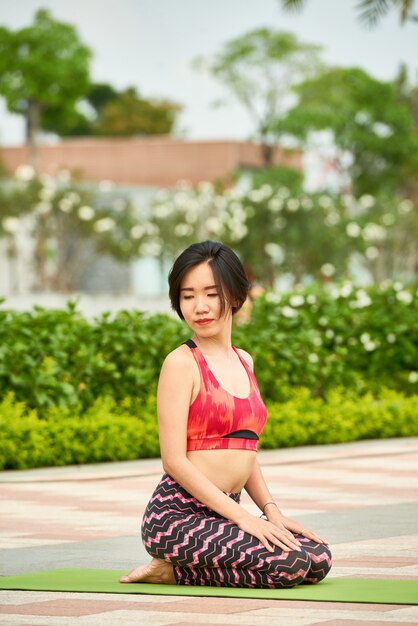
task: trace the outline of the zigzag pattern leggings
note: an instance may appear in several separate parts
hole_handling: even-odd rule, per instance
[[[177,585],[246,587],[253,588],[275,588],[292,587],[302,583],[317,583],[325,577],[331,568],[331,553],[327,545],[319,544],[300,535],[295,535],[302,545],[302,551],[291,550],[287,552],[278,547],[270,553],[257,538],[239,529],[237,525],[210,509],[193,497],[168,475],[164,474],[145,509],[141,530],[144,545],[150,556],[172,562]],[[241,493],[226,493],[230,497],[239,503]]]

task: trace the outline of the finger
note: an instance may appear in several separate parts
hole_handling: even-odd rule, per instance
[[[317,542],[318,543],[320,543],[328,545],[328,542],[322,538],[312,531],[305,529],[304,534],[305,537],[309,539],[311,539]]]
[[[298,550],[300,553],[301,549],[300,544],[295,541],[296,540],[289,539],[286,537],[280,537],[273,535],[273,539],[275,544],[280,547],[285,546],[287,551],[288,550]]]

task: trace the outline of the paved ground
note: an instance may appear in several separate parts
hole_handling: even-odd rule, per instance
[[[328,539],[333,552],[333,567],[329,576],[418,579],[418,437],[259,452],[259,457],[272,492],[286,514]],[[1,510],[0,514],[1,548],[0,576],[63,567],[127,569],[147,559],[138,535],[141,514],[162,470],[159,459],[123,463],[0,473]],[[4,591],[0,593],[0,625],[5,626],[63,626],[69,624],[85,626],[115,626],[142,622],[148,626],[224,625],[297,626],[316,624],[326,626],[418,624],[418,606],[380,605],[230,599]],[[243,503],[251,509],[250,501],[244,497]]]

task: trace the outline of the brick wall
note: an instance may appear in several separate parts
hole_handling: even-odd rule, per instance
[[[257,144],[232,141],[184,141],[166,138],[126,139],[90,138],[67,139],[54,145],[40,145],[39,150],[39,165],[40,173],[51,173],[58,167],[81,170],[87,180],[98,180],[109,179],[115,182],[128,184],[170,187],[175,185],[178,180],[185,179],[193,183],[225,177],[239,166],[262,167],[261,148]],[[19,164],[30,163],[28,146],[1,148],[0,155],[8,172],[12,174]],[[301,169],[301,153],[287,154],[276,148],[273,157],[273,162]]]

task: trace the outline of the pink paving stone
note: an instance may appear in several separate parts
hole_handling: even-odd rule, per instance
[[[315,626],[382,626],[384,623],[384,626],[400,626],[401,623],[398,621],[375,621],[364,620],[354,619],[334,619],[330,620],[321,622],[315,622]]]
[[[340,567],[377,567],[394,568],[418,564],[418,557],[396,557],[392,558],[385,556],[380,557],[378,556],[373,556],[371,557],[357,557],[333,558],[333,565]]]
[[[5,614],[39,615],[48,616],[83,616],[118,610],[124,610],[133,608],[136,610],[157,610],[158,604],[150,603],[146,605],[132,602],[114,601],[102,601],[78,599],[73,600],[69,599],[59,599],[16,605],[8,605],[0,608],[0,613]]]

